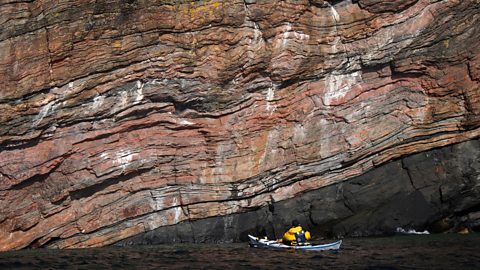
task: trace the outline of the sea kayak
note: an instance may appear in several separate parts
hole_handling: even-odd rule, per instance
[[[313,245],[295,246],[291,246],[280,243],[274,240],[262,239],[248,234],[250,247],[276,248],[279,249],[292,249],[301,250],[316,251],[331,250],[335,250],[339,249],[342,243],[342,240],[337,241],[337,242],[319,245]]]

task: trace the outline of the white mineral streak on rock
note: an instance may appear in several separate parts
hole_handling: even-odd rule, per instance
[[[93,101],[92,108],[93,109],[95,110],[99,108],[103,105],[105,97],[100,95],[101,96],[98,96],[94,97]]]
[[[248,8],[246,8],[246,12],[247,16],[245,16],[244,26],[251,28],[253,27],[253,39],[250,38],[246,38],[247,43],[250,45],[256,45],[262,43],[263,43],[263,33],[261,32],[257,22],[253,21],[249,21],[248,19],[250,16],[250,12]]]
[[[276,109],[276,105],[273,105],[271,104],[274,99],[275,94],[273,85],[272,86],[268,88],[266,96],[266,110],[271,113],[273,113]]]
[[[144,83],[139,80],[136,83],[136,87],[137,87],[135,95],[135,103],[137,103],[141,101],[144,97],[143,95],[143,91]]]
[[[183,211],[181,206],[178,206],[174,208],[175,213],[174,216],[173,224],[176,224],[180,222],[181,220],[182,214],[183,216]]]
[[[185,119],[181,119],[180,122],[181,125],[193,125],[194,123],[189,121]]]
[[[348,74],[328,75],[325,81],[325,91],[323,101],[324,105],[330,106],[333,101],[340,99],[346,96],[350,90],[352,86],[360,82],[361,80],[361,72],[358,71]]]
[[[246,4],[244,4],[246,15],[244,21],[244,26],[248,28],[253,29],[253,39],[250,31],[245,31],[244,36],[244,40],[247,44],[248,48],[245,55],[246,55],[248,59],[245,63],[243,67],[246,68],[251,65],[256,58],[256,51],[263,51],[265,43],[263,37],[263,35],[257,22],[250,20],[251,16],[251,13],[249,9]],[[234,84],[238,83],[235,81],[239,78],[237,78],[233,80]]]
[[[120,101],[120,106],[121,108],[125,107],[128,103],[128,93],[127,91],[123,91],[121,92]]]
[[[338,48],[337,47],[341,40],[340,36],[338,35],[337,24],[339,22],[340,18],[339,14],[333,6],[329,5],[330,7],[331,13],[334,20],[334,30],[336,35],[335,40],[332,46],[332,53],[334,54],[338,52]]]
[[[161,210],[165,208],[164,201],[165,192],[166,188],[160,188],[151,191],[151,195],[154,203],[153,208],[154,209],[158,211]]]
[[[173,206],[174,215],[173,220],[173,224],[175,224],[181,221],[180,219],[183,213],[181,206],[180,204],[179,206],[178,198],[176,195],[173,199],[172,205],[170,206]]]
[[[289,32],[291,29],[291,25],[292,24],[288,23],[286,24],[286,28],[283,33],[281,37],[281,46],[282,48],[286,47],[288,40],[289,36]]]
[[[338,13],[335,8],[331,5],[330,4],[330,9],[333,16],[336,22],[340,21],[340,17]]]
[[[103,159],[109,159],[109,154],[105,152],[103,153],[101,153],[100,157]]]
[[[333,26],[335,37],[335,39],[331,47],[331,53],[333,54],[337,54],[338,52],[342,52],[342,50],[338,48],[338,44],[343,46],[343,52],[345,56],[343,60],[348,62],[349,67],[351,65],[348,59],[347,50],[345,44],[342,43],[341,35],[339,34],[337,26],[340,21],[340,16],[337,11],[333,6],[329,4],[329,5],[334,22],[334,26]]]
[[[56,106],[54,106],[57,101],[56,100],[52,100],[41,108],[37,116],[35,116],[33,120],[32,127],[37,126],[44,118],[55,110]]]
[[[254,36],[253,43],[256,44],[263,43],[263,34],[260,30],[258,24],[255,22],[253,23],[254,27]]]
[[[128,149],[124,149],[117,152],[114,161],[113,161],[115,165],[119,166],[123,169],[125,169],[131,162],[135,156],[136,154],[132,152],[132,151]]]
[[[287,22],[283,27],[284,28],[282,34],[281,34],[279,39],[277,39],[275,47],[277,48],[284,49],[288,44],[291,40],[302,43],[310,39],[310,36],[307,34],[301,33],[303,32],[292,31],[292,27],[291,23]]]

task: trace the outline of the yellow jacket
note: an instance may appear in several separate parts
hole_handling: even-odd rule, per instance
[[[283,241],[285,242],[289,242],[293,244],[295,244],[296,240],[296,238],[295,234],[302,231],[304,229],[300,226],[296,226],[298,227],[293,227],[288,230],[283,236]],[[306,240],[310,240],[311,238],[310,232],[308,231],[304,231]]]

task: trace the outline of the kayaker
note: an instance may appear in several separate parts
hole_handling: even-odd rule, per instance
[[[309,231],[305,231],[301,226],[298,220],[293,220],[292,223],[292,227],[283,235],[283,239],[282,240],[284,244],[295,246],[296,245],[310,245],[307,241],[311,239],[311,236]]]

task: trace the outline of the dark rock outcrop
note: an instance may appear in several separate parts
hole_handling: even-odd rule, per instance
[[[457,222],[475,215],[478,209],[468,210],[479,198],[466,173],[446,171],[439,190],[433,190],[439,180],[414,166],[434,161],[423,159],[413,161],[415,154],[477,139],[480,135],[480,28],[480,7],[477,0],[459,1],[379,1],[375,0],[341,1],[213,1],[65,1],[36,0],[0,2],[0,188],[0,250],[42,246],[63,248],[105,246],[150,231],[172,228],[188,238],[188,226],[194,222],[202,225],[193,238],[198,241],[209,240],[209,225],[220,226],[218,217],[225,217],[224,226],[230,227],[228,217],[245,216],[264,221],[272,212],[267,208],[311,207],[313,230],[330,229],[332,234],[373,233],[389,229],[396,221],[385,217],[404,199],[408,208],[399,208],[395,216],[400,222],[421,226],[438,218],[461,214]],[[383,185],[390,186],[384,193],[396,198],[382,207],[375,206],[384,199],[372,186],[382,190]],[[458,205],[437,210],[438,192],[445,202],[458,197]],[[385,224],[367,223],[355,229],[362,215],[385,220]],[[461,153],[457,160],[471,159],[479,145],[472,142],[473,153]],[[317,190],[322,194],[311,203],[299,203]],[[250,228],[243,219],[235,223],[238,228]],[[333,196],[342,186],[344,201]],[[324,202],[332,206],[323,211]]]

